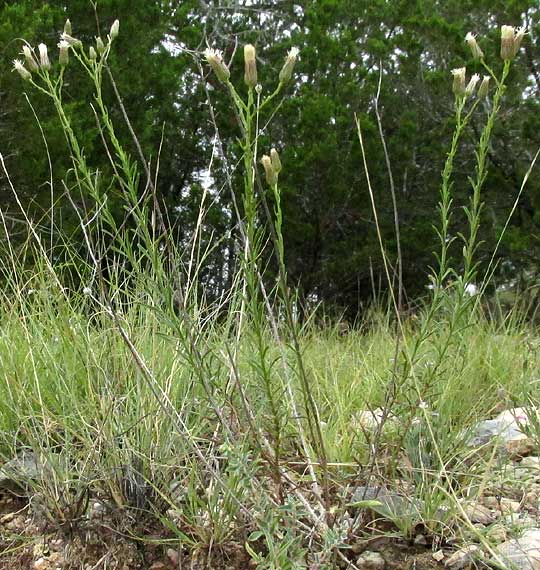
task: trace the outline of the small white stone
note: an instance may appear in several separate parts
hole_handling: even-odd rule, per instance
[[[473,561],[474,557],[480,553],[480,548],[476,545],[470,545],[455,552],[444,562],[444,566],[453,570],[460,570],[464,568],[468,565]]]
[[[442,551],[444,550],[438,550],[432,554],[432,557],[435,561],[440,562],[445,558],[445,553]]]
[[[386,563],[384,559],[380,553],[371,551],[364,551],[357,559],[356,564],[358,568],[365,570],[382,570],[386,567]]]
[[[540,457],[534,456],[531,456],[523,458],[519,465],[523,468],[536,469],[540,469]]]

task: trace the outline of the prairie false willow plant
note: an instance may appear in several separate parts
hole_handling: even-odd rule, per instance
[[[29,81],[37,89],[52,99],[68,143],[71,152],[71,156],[77,177],[83,188],[94,198],[98,199],[96,181],[90,174],[83,151],[72,128],[70,119],[65,112],[62,99],[64,83],[64,75],[70,59],[70,52],[94,81],[97,90],[96,100],[103,111],[101,96],[101,74],[111,48],[111,42],[118,33],[118,26],[114,24],[107,44],[101,52],[99,61],[93,46],[90,50],[89,55],[85,54],[80,40],[72,36],[72,29],[71,22],[67,20],[58,45],[59,50],[58,65],[51,65],[47,46],[42,43],[38,45],[39,59],[35,56],[34,52],[30,46],[24,44],[22,54],[25,59],[26,66],[19,60],[14,61],[14,67],[24,79]]]
[[[430,276],[432,293],[418,334],[410,346],[404,348],[399,376],[409,402],[428,401],[433,395],[433,387],[450,347],[459,341],[460,336],[472,317],[476,298],[468,294],[468,285],[477,282],[478,265],[475,260],[482,209],[482,189],[488,173],[488,150],[495,122],[499,113],[512,60],[517,55],[525,30],[503,26],[501,30],[501,56],[504,65],[499,77],[488,64],[473,34],[467,34],[466,40],[470,47],[473,57],[479,61],[488,74],[481,79],[476,73],[468,80],[465,66],[451,70],[455,112],[455,128],[442,172],[438,209],[439,213],[439,226],[436,230],[439,240],[439,250],[436,255],[437,265],[433,268]],[[467,231],[451,237],[450,229],[453,213],[453,202],[452,181],[455,158],[464,132],[473,116],[488,97],[491,79],[495,86],[490,105],[482,105],[488,111],[475,152],[476,163],[474,176],[469,179],[472,191],[468,204],[463,208],[467,223]],[[440,324],[436,317],[443,317],[442,309],[447,307],[447,291],[454,291],[455,295],[451,297],[450,314],[444,317],[447,321],[443,340],[438,338],[434,358],[427,369],[417,370],[424,346],[440,329]],[[462,254],[461,267],[454,265],[449,256],[450,247],[457,238],[462,241]]]
[[[224,84],[234,104],[242,135],[240,144],[243,155],[244,173],[244,191],[242,195],[244,218],[240,223],[244,245],[243,270],[244,292],[240,314],[248,313],[252,321],[250,325],[256,337],[256,352],[261,360],[253,365],[259,372],[271,411],[272,418],[273,458],[276,479],[280,479],[279,463],[281,441],[282,421],[280,414],[282,396],[277,392],[271,377],[273,367],[267,361],[264,336],[269,316],[264,314],[268,304],[268,295],[264,288],[259,265],[262,251],[263,231],[259,223],[258,212],[261,202],[255,191],[259,117],[279,94],[291,79],[299,51],[293,47],[288,53],[279,75],[277,88],[266,97],[262,97],[262,86],[257,83],[256,51],[253,45],[245,45],[244,50],[244,81],[247,87],[247,98],[242,98],[230,79],[230,71],[220,52],[209,48],[204,52],[205,58],[220,82]],[[293,304],[286,281],[282,228],[282,213],[278,179],[281,163],[277,151],[273,148],[269,156],[265,155],[261,158],[266,180],[272,191],[274,202],[274,219],[270,220],[278,264],[278,287],[296,362],[296,369],[300,382],[309,434],[311,448],[315,450],[326,482],[326,457],[318,414],[304,366],[294,316]],[[274,335],[279,327],[274,325]],[[310,453],[305,445],[306,455]]]
[[[501,26],[501,56],[503,60],[503,68],[499,78],[486,62],[484,54],[478,45],[476,38],[469,32],[465,38],[475,59],[477,58],[488,73],[480,80],[480,76],[475,73],[467,83],[465,67],[452,70],[456,126],[443,171],[439,205],[440,225],[438,232],[440,243],[440,252],[438,258],[438,271],[432,275],[435,296],[437,301],[447,279],[451,277],[456,281],[459,299],[464,303],[466,298],[465,291],[467,284],[475,282],[477,275],[477,265],[473,259],[478,246],[477,240],[482,208],[481,193],[487,174],[487,155],[494,124],[500,109],[512,60],[518,52],[525,31],[520,29],[516,32],[514,28],[509,26]],[[479,139],[476,154],[475,176],[470,179],[472,193],[468,207],[464,208],[468,226],[468,235],[459,235],[463,242],[463,269],[461,275],[451,267],[448,255],[449,246],[454,241],[449,236],[449,225],[451,217],[452,196],[451,196],[454,161],[462,134],[480,103],[488,97],[491,79],[495,84],[495,90],[486,120]],[[467,104],[472,103],[466,112]],[[456,310],[463,311],[463,306]],[[438,303],[434,301],[433,308]]]

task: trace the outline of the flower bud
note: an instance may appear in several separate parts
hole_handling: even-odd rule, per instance
[[[244,45],[244,51],[245,73],[244,78],[246,85],[250,88],[254,88],[257,84],[256,52],[254,46],[250,44]]]
[[[282,169],[282,166],[279,155],[276,149],[272,148],[270,152],[271,161],[272,167],[276,174],[278,176]]]
[[[62,40],[58,43],[59,51],[59,62],[62,67],[64,67],[68,65],[69,59],[69,50],[70,46],[68,42]]]
[[[96,48],[98,53],[101,54],[105,51],[105,45],[101,37],[97,37],[96,40]]]
[[[465,38],[466,43],[467,42],[472,53],[473,59],[480,60],[484,58],[484,55],[476,40],[476,36],[469,32],[468,32]]]
[[[63,32],[68,35],[72,35],[72,27],[71,23],[69,19],[67,19],[64,26]]]
[[[504,60],[508,60],[512,58],[513,50],[514,33],[514,29],[512,26],[504,25],[501,28],[501,58]]]
[[[31,77],[31,72],[27,70],[24,66],[23,62],[20,60],[14,60],[13,62],[14,70],[16,70],[25,81],[30,80],[32,76]]]
[[[466,68],[458,68],[451,71],[453,78],[453,93],[457,96],[462,96],[465,94],[466,84]]]
[[[465,95],[469,97],[472,93],[473,94],[480,79],[480,76],[477,74],[473,74],[473,75],[469,81],[465,89]]]
[[[293,46],[288,53],[284,64],[279,74],[279,79],[280,83],[287,83],[291,79],[294,68],[298,57],[299,49]]]
[[[70,34],[64,33],[62,34],[61,35],[61,40],[66,42],[68,43],[70,47],[77,48],[82,47],[82,43],[79,39],[72,37]]]
[[[48,56],[48,52],[47,47],[45,44],[41,43],[38,47],[39,52],[40,56],[40,65],[42,69],[49,70],[51,66],[50,63]]]
[[[225,83],[229,80],[230,72],[227,66],[224,62],[220,51],[209,48],[207,48],[204,53],[206,59],[220,81]]]
[[[39,71],[39,66],[36,60],[33,52],[28,45],[23,45],[22,50],[23,50],[23,54],[25,58],[26,64],[31,72]]]
[[[92,61],[96,61],[97,59],[97,53],[94,47],[92,46],[90,46],[89,51],[89,59]]]
[[[116,19],[111,26],[109,34],[111,41],[115,39],[119,34],[119,21],[120,20]]]
[[[278,176],[276,172],[273,167],[271,158],[267,155],[262,155],[261,162],[264,168],[267,183],[271,186],[275,186],[277,184]]]
[[[484,76],[481,83],[477,93],[477,96],[479,99],[483,99],[487,97],[489,90],[489,88],[490,76]]]

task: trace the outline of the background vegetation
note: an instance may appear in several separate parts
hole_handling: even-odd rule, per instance
[[[405,287],[409,301],[424,293],[437,239],[432,227],[444,157],[453,129],[453,95],[449,87],[449,70],[467,64],[470,71],[481,71],[463,40],[467,31],[478,33],[486,53],[497,53],[500,24],[526,25],[529,32],[509,78],[505,109],[489,151],[490,171],[486,184],[479,263],[487,262],[539,141],[540,46],[537,2],[530,0],[494,1],[370,1],[322,0],[317,2],[267,1],[242,4],[227,0],[170,2],[149,0],[98,3],[99,24],[88,0],[65,3],[24,0],[1,4],[0,45],[2,49],[0,88],[2,151],[24,203],[37,221],[54,200],[55,214],[66,233],[76,232],[78,225],[63,188],[56,183],[51,197],[49,166],[40,129],[10,65],[23,37],[33,45],[39,40],[54,45],[67,16],[76,24],[76,34],[85,42],[94,38],[98,24],[106,30],[117,16],[122,22],[122,32],[110,61],[125,106],[146,155],[159,170],[157,193],[179,244],[187,243],[195,227],[204,184],[211,190],[204,234],[224,237],[212,251],[199,278],[214,299],[230,288],[237,230],[232,209],[231,189],[225,182],[225,168],[233,173],[235,188],[240,182],[237,124],[230,112],[227,94],[199,58],[206,45],[222,49],[237,81],[243,74],[241,43],[256,43],[260,78],[266,89],[280,69],[287,48],[299,46],[298,80],[260,141],[263,149],[271,139],[287,166],[281,177],[286,263],[290,282],[299,285],[302,298],[343,309],[352,317],[376,293],[386,288],[353,116],[356,112],[363,122],[366,148],[383,236],[393,262],[397,249],[388,170],[374,110],[379,81],[378,107],[397,197]],[[498,253],[497,277],[493,284],[520,283],[534,294],[539,254],[539,182],[536,176],[530,178]],[[76,71],[67,70],[65,102],[85,140],[85,150],[92,164],[106,173],[110,167],[88,101],[92,93]],[[55,182],[67,172],[65,140],[46,98],[33,91],[28,96],[47,135]],[[455,204],[468,201],[466,178],[474,161],[473,150],[484,114],[479,113],[472,121],[456,160]],[[0,181],[0,200],[10,236],[24,242],[26,230],[5,179]],[[224,156],[215,149],[216,126],[208,112],[208,96],[215,107]],[[113,119],[122,115],[109,83],[104,87]],[[464,228],[465,216],[456,215],[451,228],[452,236]],[[127,127],[118,121],[121,136],[127,134]],[[489,62],[496,70],[502,63],[494,58]]]

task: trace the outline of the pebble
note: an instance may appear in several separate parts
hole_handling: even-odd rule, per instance
[[[534,438],[529,438],[524,431],[530,422],[528,416],[531,410],[524,408],[512,408],[504,411],[494,418],[477,423],[469,440],[468,445],[477,447],[485,444],[496,438],[497,438],[504,448],[508,456],[513,459],[518,459],[532,454],[536,451],[538,454],[538,445]]]
[[[496,518],[489,508],[480,503],[476,502],[468,502],[464,507],[465,513],[472,523],[479,523],[485,525],[491,524],[495,522]]]
[[[168,548],[166,554],[169,559],[174,566],[178,565],[180,557],[179,553],[175,550],[171,548]]]
[[[500,511],[504,514],[516,513],[520,511],[521,507],[521,503],[505,497],[497,498],[499,497],[487,496],[489,497],[484,497],[482,501],[485,507],[496,510]]]
[[[0,524],[6,524],[12,522],[15,516],[15,514],[16,513],[12,512],[10,513],[9,513],[0,517]]]
[[[534,438],[529,438],[525,436],[522,438],[509,440],[505,442],[505,447],[506,451],[510,457],[514,459],[519,458],[523,458],[533,453],[538,451],[538,445]]]
[[[368,551],[364,551],[357,559],[356,564],[360,569],[369,570],[382,570],[386,567],[386,563],[384,559],[380,553],[376,552]]]
[[[373,410],[365,410],[358,413],[354,416],[354,420],[357,425],[362,428],[366,430],[375,430],[380,424],[384,416],[384,410],[380,407]]]
[[[533,469],[540,469],[540,457],[536,456],[530,456],[522,459],[521,463],[519,465],[524,468]]]
[[[438,550],[432,554],[432,557],[435,561],[440,562],[445,558],[445,553],[442,551],[444,550]]]
[[[507,538],[507,532],[505,526],[500,524],[496,524],[489,528],[487,533],[487,537],[493,542],[498,543],[504,542]]]
[[[481,552],[479,547],[476,545],[470,545],[453,553],[449,558],[445,560],[444,565],[447,568],[451,570],[460,570],[464,568],[473,562],[474,558]]]
[[[537,509],[539,508],[540,498],[539,492],[537,490],[534,490],[527,492],[524,497],[524,502],[528,507]]]

